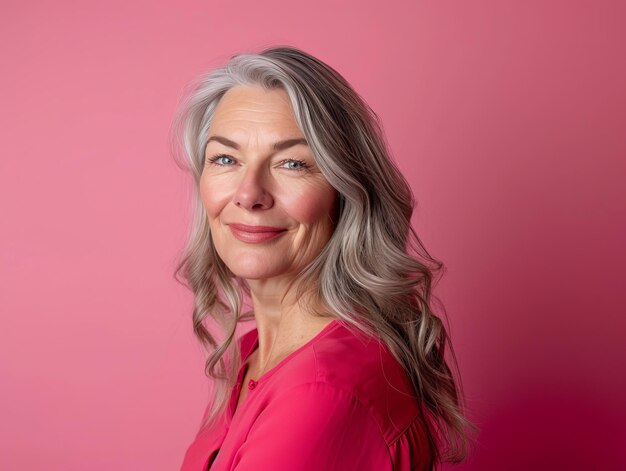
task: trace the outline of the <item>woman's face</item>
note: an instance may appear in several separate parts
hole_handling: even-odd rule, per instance
[[[209,129],[204,166],[200,181],[201,197],[208,216],[213,242],[220,257],[234,274],[243,278],[260,280],[289,275],[303,267],[317,256],[329,240],[334,230],[334,213],[338,194],[317,168],[313,154],[296,122],[287,93],[283,89],[267,90],[254,86],[238,86],[229,90],[220,101]],[[251,226],[269,226],[276,229],[255,233],[235,229],[236,224]]]

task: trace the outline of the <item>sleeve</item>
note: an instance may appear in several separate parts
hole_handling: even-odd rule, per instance
[[[261,412],[251,428],[246,440],[237,452],[233,464],[233,471],[272,470],[276,471],[341,470],[357,469],[365,471],[392,471],[392,465],[389,450],[377,424],[365,406],[351,393],[326,383],[316,382],[300,385],[280,394]]]

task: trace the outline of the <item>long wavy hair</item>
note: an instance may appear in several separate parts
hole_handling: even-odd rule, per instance
[[[224,65],[211,71],[190,84],[171,128],[172,152],[178,164],[193,176],[194,186],[193,216],[187,244],[178,261],[174,277],[194,293],[193,331],[207,352],[205,374],[213,379],[213,390],[200,427],[209,427],[224,416],[242,362],[239,343],[235,339],[237,324],[253,318],[253,312],[243,312],[244,294],[251,295],[247,283],[234,275],[219,257],[213,244],[207,217],[200,198],[199,183],[203,168],[209,128],[220,98],[234,86],[261,86],[267,89],[283,89],[289,96],[296,120],[306,139],[324,176],[338,192],[338,219],[332,237],[321,252],[297,277],[296,300],[312,294],[331,315],[345,325],[381,339],[404,368],[411,380],[418,404],[424,415],[434,464],[464,460],[473,444],[469,433],[478,430],[465,416],[461,383],[455,354],[444,324],[432,309],[432,304],[442,305],[430,291],[445,267],[427,252],[410,223],[415,203],[411,188],[391,158],[378,116],[336,70],[309,54],[291,46],[276,46],[259,52],[236,54]],[[215,323],[222,338],[217,339],[206,325],[207,320]],[[455,375],[444,357],[447,348],[453,362]]]

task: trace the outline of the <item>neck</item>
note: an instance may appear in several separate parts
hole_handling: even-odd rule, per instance
[[[321,313],[320,303],[313,301],[311,295],[305,296],[299,300],[295,300],[295,287],[289,290],[279,282],[272,280],[248,280],[258,334],[258,349],[254,352],[253,369],[257,371],[257,376],[261,375],[309,340],[319,332],[331,319],[327,317],[317,317],[310,313]]]

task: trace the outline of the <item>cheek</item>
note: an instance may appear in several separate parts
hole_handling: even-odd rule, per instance
[[[336,202],[337,194],[336,190],[330,186],[326,185],[315,185],[317,186],[289,195],[285,195],[286,207],[290,207],[291,216],[295,219],[304,224],[321,224],[330,223],[330,219],[333,215]]]
[[[223,208],[229,200],[230,196],[228,189],[214,180],[209,182],[207,178],[201,178],[199,187],[201,200],[207,214],[210,219],[214,219],[218,217]]]

